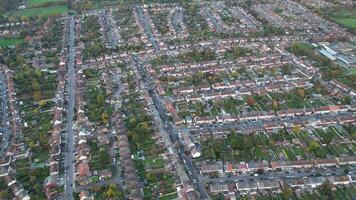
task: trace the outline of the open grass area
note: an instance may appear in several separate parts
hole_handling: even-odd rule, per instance
[[[47,16],[60,15],[68,11],[68,10],[67,6],[50,6],[52,7],[35,8],[20,10],[19,10],[12,12],[8,12],[7,15],[10,16],[29,16],[27,17],[36,16]]]
[[[356,8],[354,7],[342,7],[334,10],[328,10],[323,14],[325,15],[335,22],[345,27],[350,29],[352,32],[356,31]]]
[[[24,40],[22,39],[14,39],[10,38],[12,39],[0,39],[0,46],[11,46],[20,44],[24,43]]]
[[[350,72],[352,74],[356,74],[356,68],[355,67],[351,69]]]
[[[65,3],[67,1],[63,0],[28,0],[27,2],[27,6],[30,7],[40,6],[47,3],[56,3],[61,2]]]
[[[334,18],[334,20],[338,23],[343,25],[347,27],[354,28],[356,28],[356,17],[354,18]]]

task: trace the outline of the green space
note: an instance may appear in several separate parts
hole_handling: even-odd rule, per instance
[[[349,200],[354,199],[355,195],[356,195],[356,191],[355,187],[344,186],[342,185],[336,186],[335,190],[330,188],[334,187],[329,183],[327,182],[312,191],[305,191],[301,192],[301,194],[297,196],[293,191],[291,188],[285,188],[282,193],[269,193],[265,195],[261,195],[254,199],[259,200],[295,200],[299,199],[308,200],[322,199],[345,200]],[[251,198],[248,196],[240,196],[237,200],[246,200]],[[218,199],[217,196],[216,198],[212,198],[214,199]]]
[[[92,194],[93,194],[95,199],[98,200],[104,200],[111,199],[120,200],[124,200],[125,198],[125,191],[117,185],[115,184],[110,184],[108,185],[92,187],[89,189]],[[79,195],[74,195],[74,197],[79,197]]]
[[[336,138],[336,140],[341,137],[346,138],[354,138],[356,134],[352,132],[352,127],[346,127],[338,126],[326,129],[316,129],[313,131],[301,131],[299,127],[294,127],[291,131],[281,130],[275,133],[271,134],[260,133],[252,135],[248,135],[232,132],[224,139],[209,138],[201,143],[202,149],[202,155],[203,159],[229,161],[243,161],[247,162],[253,160],[292,160],[316,158],[325,158],[329,156],[337,156],[354,155],[356,145],[336,143],[332,143]],[[294,144],[292,139],[299,139],[301,144]]]
[[[333,62],[313,49],[309,48],[305,43],[293,43],[288,49],[288,51],[298,56],[305,56],[309,58],[315,65],[317,67],[322,70],[323,78],[328,80],[344,76],[344,72],[342,68],[337,64]]]
[[[191,52],[184,53],[177,55],[179,56],[171,56],[163,55],[154,59],[150,61],[151,64],[156,66],[168,64],[179,63],[198,63],[206,61],[211,61],[216,59],[216,52],[210,49],[204,49],[200,51],[195,49]]]
[[[49,73],[43,72],[38,69],[34,69],[28,66],[18,69],[14,77],[15,86],[18,99],[23,103],[18,107],[22,113],[22,120],[28,125],[23,127],[23,133],[26,139],[26,143],[31,150],[32,151],[35,162],[43,162],[48,159],[49,143],[48,138],[50,134],[49,132],[52,128],[51,120],[53,115],[49,111],[53,105],[53,101],[50,101],[54,96],[55,91],[57,84],[55,75]],[[17,60],[22,60],[24,59],[18,56]]]
[[[68,10],[67,6],[51,6],[51,7],[33,8],[29,9],[19,10],[12,12],[8,12],[7,15],[10,16],[25,16],[29,17],[36,16],[41,16],[39,17],[47,16],[60,15],[68,11]]]
[[[156,157],[152,158],[147,158],[144,160],[144,164],[147,168],[156,169],[160,169],[164,167],[164,161],[162,157]]]
[[[30,7],[34,7],[41,6],[45,4],[56,3],[64,3],[67,1],[63,0],[28,0],[27,2],[27,6]]]
[[[327,9],[323,10],[322,12],[324,16],[344,27],[349,28],[354,34],[356,31],[356,7],[339,7],[341,8]]]
[[[22,44],[24,43],[24,40],[23,39],[7,38],[5,39],[0,39],[0,46],[10,46]]]
[[[165,161],[161,155],[165,149],[157,145],[157,140],[152,139],[155,129],[152,123],[152,119],[145,111],[145,105],[142,101],[138,100],[140,98],[140,94],[134,91],[137,87],[132,75],[129,73],[127,77],[123,81],[129,84],[130,93],[124,96],[125,105],[123,103],[123,113],[126,117],[124,119],[127,130],[128,139],[129,137],[131,152],[135,155],[133,160],[137,173],[141,180],[145,182],[144,189],[144,199],[167,199],[171,199],[176,197],[175,177],[168,171],[164,168],[165,164]]]
[[[352,74],[356,74],[356,67],[355,67],[351,69],[350,72]]]
[[[335,21],[347,27],[356,28],[356,17],[354,18],[334,18]]]
[[[356,89],[356,73],[351,73],[353,74],[349,74],[342,77],[339,77],[338,80],[343,83],[347,85],[353,89]],[[354,71],[356,71],[355,69]]]
[[[89,144],[91,156],[91,161],[90,159],[89,165],[91,170],[100,170],[109,169],[110,167],[110,162],[109,147],[106,145],[99,145],[97,140],[95,139],[91,140],[89,140],[88,144]]]
[[[17,160],[13,167],[16,171],[16,180],[20,182],[23,185],[24,189],[28,191],[30,196],[34,199],[45,199],[45,194],[43,191],[43,187],[44,181],[47,176],[49,176],[49,169],[48,167],[44,168],[31,169],[30,164],[30,160],[24,159],[22,160]]]

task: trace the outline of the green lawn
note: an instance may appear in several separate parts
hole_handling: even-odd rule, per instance
[[[324,15],[328,17],[332,20],[341,25],[348,28],[353,31],[356,31],[356,8],[354,7],[343,7],[333,10],[326,10],[324,11]]]
[[[350,70],[351,74],[356,74],[356,68],[353,68]]]
[[[49,3],[63,2],[63,3],[67,2],[64,0],[28,0],[27,3],[27,5],[28,7],[41,6],[42,4]]]
[[[24,40],[22,39],[0,39],[0,46],[9,46],[16,45],[24,43]]]
[[[53,6],[51,7],[35,8],[20,10],[18,10],[14,12],[8,12],[7,15],[10,16],[29,16],[27,17],[34,16],[46,16],[59,15],[64,13],[68,11],[68,10],[67,6]]]
[[[164,167],[164,160],[160,157],[155,157],[151,158],[146,158],[146,160],[144,160],[144,164],[145,166],[150,168],[153,169],[159,169]]]
[[[336,22],[345,26],[345,27],[356,28],[356,17],[354,18],[333,18]]]

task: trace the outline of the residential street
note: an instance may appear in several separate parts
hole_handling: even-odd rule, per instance
[[[67,63],[68,67],[68,80],[67,87],[68,103],[66,119],[66,149],[64,161],[65,170],[64,183],[65,187],[64,192],[64,196],[65,200],[73,200],[73,193],[75,190],[75,186],[74,181],[75,177],[74,158],[74,140],[75,140],[73,127],[74,123],[74,116],[75,82],[75,62],[74,64],[75,56],[75,35],[74,28],[75,24],[74,17],[72,16],[68,19],[70,20],[69,25],[69,36],[68,47],[69,45],[68,52],[68,59]]]

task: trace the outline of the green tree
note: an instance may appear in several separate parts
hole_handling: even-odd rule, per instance
[[[334,138],[334,134],[330,131],[326,131],[322,136],[324,143],[328,145],[331,143]]]
[[[310,143],[309,141],[308,147],[309,151],[315,151],[319,148],[319,144],[315,141],[313,139]]]
[[[275,100],[273,100],[272,103],[272,109],[276,111],[277,111],[278,107],[278,102]]]
[[[283,190],[283,194],[282,192],[284,198],[286,199],[290,199],[291,198],[293,194],[293,191],[290,187],[289,188],[286,184]]]
[[[34,91],[33,94],[33,100],[37,102],[40,101],[41,97],[41,92],[39,91]]]
[[[107,112],[103,112],[101,115],[101,117],[103,124],[107,124],[109,121],[109,116]]]
[[[154,174],[150,172],[149,171],[146,175],[146,178],[149,183],[156,183],[157,181],[157,176]]]
[[[46,106],[47,102],[45,100],[41,100],[40,102],[39,100],[39,105],[41,108],[45,106]]]
[[[344,168],[344,173],[347,174],[349,173],[351,169],[350,165],[345,165]]]

